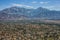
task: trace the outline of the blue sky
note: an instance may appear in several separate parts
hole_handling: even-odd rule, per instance
[[[0,10],[2,10],[6,8],[13,7],[11,6],[16,6],[28,8],[35,8],[42,7],[53,10],[59,10],[60,12],[60,0],[0,0]]]

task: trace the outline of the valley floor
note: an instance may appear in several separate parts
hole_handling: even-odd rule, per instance
[[[24,22],[26,23],[22,22],[24,23],[18,22],[0,22],[0,40],[60,40],[60,24],[55,24],[49,23],[51,24],[46,23],[36,22],[26,22],[28,23]]]

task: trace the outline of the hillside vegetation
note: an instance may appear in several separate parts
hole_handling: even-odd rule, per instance
[[[3,22],[1,23],[0,24],[0,40],[60,40],[60,25],[58,24],[52,24],[42,23],[38,22],[40,23],[35,22],[25,23],[23,25],[23,23],[9,22],[4,22],[6,23]]]

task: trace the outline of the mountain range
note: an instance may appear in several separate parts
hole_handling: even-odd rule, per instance
[[[4,9],[0,11],[0,20],[15,20],[28,19],[45,19],[52,20],[56,20],[60,19],[60,11],[52,10],[51,10],[44,8],[40,7],[36,9],[29,9],[20,7],[14,6],[16,7],[12,7]]]

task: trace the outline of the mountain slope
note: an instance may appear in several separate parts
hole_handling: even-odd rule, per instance
[[[44,19],[54,19],[55,20],[60,19],[60,11],[49,10],[45,8],[40,7],[36,9],[28,9],[20,7],[10,7],[12,8],[7,8],[1,11],[0,12],[0,20],[3,19],[1,20],[6,20],[10,19],[13,20],[11,19],[16,20],[17,18],[17,20],[22,18],[25,19],[23,18],[28,18],[35,19],[33,18],[37,19],[35,18]]]

